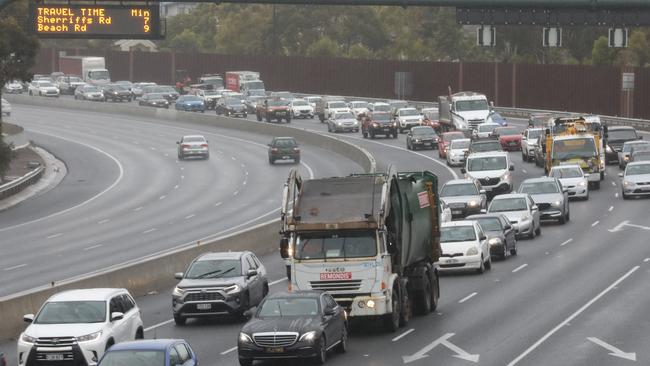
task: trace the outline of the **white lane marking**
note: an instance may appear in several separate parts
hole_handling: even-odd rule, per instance
[[[94,245],[89,247],[84,248],[83,250],[86,251],[92,250],[103,246],[102,244],[96,244],[98,245]]]
[[[246,171],[245,174],[247,177],[249,175],[248,171]]]
[[[566,246],[564,245],[568,244],[574,240],[571,238],[567,240],[561,244],[559,245],[562,246]]]
[[[177,189],[179,188],[179,185],[176,185],[172,188]]]
[[[144,327],[144,332],[148,332],[149,331],[165,325],[173,322],[174,320],[175,319],[171,319],[164,321],[149,327],[145,328]]]
[[[523,269],[529,265],[527,264],[522,264],[522,265],[512,270],[512,273],[515,273]]]
[[[240,164],[242,168],[245,168],[245,164],[242,163]]]
[[[527,174],[527,171],[524,169],[522,169],[522,172],[525,174]]]
[[[232,156],[231,159],[234,161],[238,160],[235,158],[237,157]]]
[[[158,150],[154,147],[151,147],[149,148],[153,151],[154,151]]]
[[[143,209],[144,207],[142,206],[140,206],[132,210],[135,212],[137,212]]]
[[[615,193],[615,198],[618,198],[619,194],[617,193]]]
[[[307,170],[311,178],[312,180],[314,176],[314,173],[311,167],[307,164],[306,163],[301,161],[301,165],[303,165]]]
[[[613,211],[614,207],[615,206],[610,206],[608,210],[609,212]]]
[[[650,260],[650,258],[646,258],[642,261],[645,263],[645,262],[649,262]]]
[[[611,184],[612,182],[612,186],[616,186],[616,183],[612,181]]]
[[[110,219],[104,219],[100,221],[99,220],[98,224],[102,224],[106,223],[110,221]]]
[[[183,179],[186,177],[183,175],[181,175],[180,178]]]
[[[56,233],[58,234],[53,234],[46,237],[47,239],[51,239],[59,237],[63,235],[63,233]]]
[[[166,195],[163,195],[159,197],[159,200],[162,200],[166,198]]]
[[[610,351],[609,355],[629,360],[636,362],[636,352],[625,352],[618,348],[598,338],[594,337],[587,337],[587,341],[588,340],[597,345],[604,348],[608,351]]]
[[[592,299],[547,333],[506,366],[514,366],[543,343],[560,329],[568,324],[597,301],[604,296],[640,268],[639,266],[635,266],[629,271]]]
[[[180,167],[180,170],[183,171],[184,171],[184,167]]]
[[[234,351],[237,350],[238,347],[236,346],[234,347],[233,347],[220,353],[221,355],[225,355]]]
[[[594,227],[599,224],[599,220],[595,221],[595,222],[591,224],[591,227]]]
[[[152,228],[147,230],[146,230],[141,233],[143,234],[147,234],[157,230],[156,228]]]
[[[196,214],[191,214],[187,216],[186,215],[185,219],[190,219],[196,216],[194,215]]]
[[[287,278],[283,278],[273,281],[269,282],[269,286],[271,286],[287,281]]]
[[[238,190],[234,192],[233,195],[234,196],[238,195],[239,194],[239,190]]]
[[[221,203],[223,202],[218,202],[213,205],[216,207],[217,207],[223,204]]]
[[[170,155],[167,153],[165,153],[164,156],[167,157]]]
[[[219,150],[216,151],[220,154],[223,154],[223,151]]]
[[[399,335],[392,339],[392,342],[395,342],[401,339],[407,335],[411,333],[416,329],[412,328],[408,330]]]
[[[459,299],[459,303],[463,303],[475,296],[477,295],[477,292],[474,292],[470,294],[464,298],[460,300]]]
[[[247,185],[247,181],[245,179],[242,184],[245,185]]]
[[[19,264],[21,265],[16,265],[11,267],[5,268],[4,271],[10,271],[21,268],[27,266],[27,264]]]
[[[107,188],[96,195],[77,205],[68,208],[37,219],[6,227],[0,229],[1,232],[46,220],[47,219],[61,215],[86,205],[102,196],[114,188],[122,180],[124,172],[122,164],[115,157],[104,151],[96,147],[74,140],[43,132],[38,132],[38,133],[81,145],[96,151],[108,157],[115,162],[119,170],[118,178]]]

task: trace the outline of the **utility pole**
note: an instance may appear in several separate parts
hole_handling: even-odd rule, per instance
[[[272,18],[272,55],[277,55],[277,27],[276,29],[277,23],[277,17],[276,6],[274,3],[272,6],[272,13],[273,11]]]

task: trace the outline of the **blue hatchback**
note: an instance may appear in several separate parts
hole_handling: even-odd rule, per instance
[[[188,366],[198,366],[198,360],[195,353],[190,346],[185,340],[177,339],[159,339],[155,340],[141,340],[128,342],[124,342],[113,345],[103,356],[100,360],[97,366],[121,366],[125,365],[134,366],[175,366],[179,365]]]
[[[194,95],[183,95],[178,98],[175,103],[175,110],[191,111],[195,111],[204,112],[205,110],[205,104],[202,98]]]

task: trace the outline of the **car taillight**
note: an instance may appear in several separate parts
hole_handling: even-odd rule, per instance
[[[181,144],[181,148],[184,149],[189,149],[190,147],[190,145],[183,144],[182,146]]]
[[[204,148],[208,148],[208,144],[201,144],[201,147]]]
[[[279,151],[278,148],[273,148],[272,147],[271,152],[278,152]]]

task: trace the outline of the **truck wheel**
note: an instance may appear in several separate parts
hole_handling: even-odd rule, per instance
[[[287,117],[286,120],[287,123],[291,123],[292,118],[291,117]]]
[[[405,294],[406,298],[405,304],[402,309],[402,311],[400,314],[400,318],[399,325],[402,326],[406,326],[410,320],[412,316],[412,301],[408,296],[408,292],[406,295]]]
[[[523,153],[523,150],[522,152],[522,159],[525,163],[526,162],[528,161],[527,154]]]
[[[430,277],[428,274],[424,274],[422,288],[418,295],[416,299],[417,303],[416,309],[418,315],[424,315],[428,314],[431,310],[432,304],[433,292]]]
[[[393,138],[396,139],[398,138],[398,133],[396,132],[394,133],[393,134]]]
[[[363,138],[368,138],[368,135],[367,131],[362,131]]]
[[[269,123],[271,122],[271,118],[270,115],[267,114],[266,117],[266,122],[270,122]]]
[[[324,115],[320,115],[319,113],[319,117],[320,123],[324,123],[325,122]]]
[[[375,139],[375,135],[374,130],[373,132],[371,129],[370,134],[371,139]]]
[[[392,292],[392,309],[393,309],[392,313],[384,315],[384,319],[383,320],[385,329],[389,332],[396,332],[399,328],[401,308],[398,293],[395,287]]]

